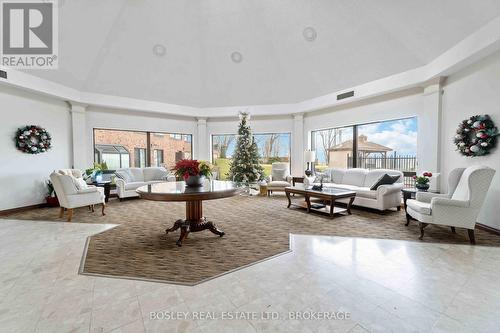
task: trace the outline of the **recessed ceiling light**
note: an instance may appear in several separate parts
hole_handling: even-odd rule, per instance
[[[316,40],[317,36],[317,33],[315,29],[311,27],[306,27],[303,31],[303,37],[304,37],[306,41],[311,41],[309,42]]]
[[[235,63],[241,63],[243,59],[243,57],[241,53],[236,51],[232,53],[231,54],[231,60]]]
[[[161,57],[165,56],[166,52],[166,47],[164,45],[160,44],[155,44],[153,47],[153,53],[157,56]]]

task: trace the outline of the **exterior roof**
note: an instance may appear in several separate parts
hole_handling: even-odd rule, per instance
[[[394,149],[372,142],[368,141],[366,135],[359,135],[358,138],[358,151],[361,152],[380,152],[380,153],[392,151]],[[348,140],[344,142],[329,149],[329,151],[351,151],[353,148],[353,140]]]

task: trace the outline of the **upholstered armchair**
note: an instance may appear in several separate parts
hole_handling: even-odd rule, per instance
[[[271,175],[267,179],[267,190],[268,196],[274,192],[272,191],[280,191],[284,192],[285,188],[291,186],[292,178],[290,174],[290,168],[289,163],[285,162],[273,162],[271,169]]]
[[[75,208],[89,206],[93,212],[95,204],[102,204],[102,215],[105,215],[105,201],[104,188],[86,185],[83,179],[74,177],[73,175],[65,174],[61,172],[54,172],[49,176],[53,185],[61,207],[59,217],[62,218],[66,208],[68,212],[67,222],[71,222],[73,215],[73,209]]]
[[[471,244],[475,244],[474,230],[477,217],[482,206],[491,182],[496,171],[486,166],[472,166],[467,168],[458,168],[451,171],[449,177],[449,190],[447,194],[437,194],[425,192],[417,192],[416,199],[411,199],[407,200],[407,226],[412,218],[416,219],[419,223],[420,231],[420,240],[424,235],[424,229],[427,225],[432,224],[442,225],[451,227],[453,233],[456,227],[467,229]]]

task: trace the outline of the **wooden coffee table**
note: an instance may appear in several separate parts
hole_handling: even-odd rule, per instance
[[[180,228],[181,234],[176,244],[182,247],[182,242],[186,239],[189,233],[208,230],[221,237],[225,234],[222,230],[218,229],[214,223],[208,220],[203,216],[202,207],[202,201],[218,199],[234,196],[240,193],[242,189],[232,182],[226,181],[206,180],[202,187],[187,187],[185,182],[165,182],[142,186],[136,190],[140,197],[144,199],[158,201],[186,201],[186,218],[177,220],[172,227],[166,230],[167,234]]]
[[[316,191],[311,189],[311,187],[306,187],[299,183],[298,185],[285,188],[285,192],[288,200],[288,209],[292,206],[306,209],[308,213],[313,212],[317,212],[327,214],[334,219],[336,213],[337,214],[344,213],[351,214],[351,207],[356,195],[355,191],[332,187],[324,187],[322,191]],[[345,198],[350,198],[346,208],[335,206],[335,200]],[[291,198],[291,194],[297,194],[303,196],[306,200],[297,202],[293,202]],[[316,208],[315,205],[319,205]]]

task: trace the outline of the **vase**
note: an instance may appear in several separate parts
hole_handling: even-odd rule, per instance
[[[198,176],[192,176],[190,175],[185,181],[187,186],[194,187],[199,187],[203,186],[203,183],[205,179],[205,176],[201,176],[197,175]]]
[[[415,186],[419,191],[423,191],[424,192],[428,190],[430,186],[428,183],[424,183],[424,184],[417,183]]]

